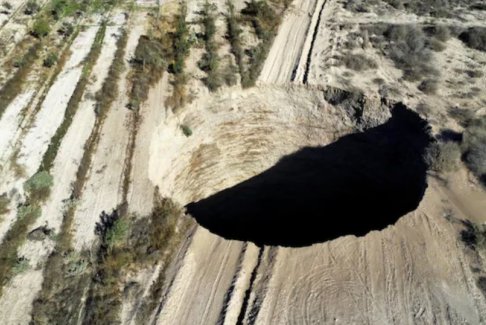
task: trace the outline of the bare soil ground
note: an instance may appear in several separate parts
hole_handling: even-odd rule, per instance
[[[124,324],[478,324],[486,323],[486,295],[477,282],[486,272],[483,255],[467,247],[462,234],[465,222],[486,223],[486,192],[461,162],[457,170],[445,174],[425,173],[427,185],[418,206],[381,230],[373,230],[358,238],[353,232],[332,240],[315,241],[310,245],[258,245],[250,241],[231,240],[199,225],[182,227],[192,216],[180,217],[172,235],[183,238],[171,254],[171,247],[163,248],[162,258],[137,269],[132,264],[119,272],[119,278],[104,281],[102,264],[112,245],[125,236],[123,226],[112,220],[100,222],[100,215],[126,203],[126,214],[134,221],[152,213],[156,192],[183,207],[216,195],[266,172],[303,148],[328,147],[343,138],[384,125],[390,120],[392,104],[400,100],[429,123],[434,135],[445,129],[460,133],[464,125],[450,116],[450,109],[470,110],[474,116],[485,115],[486,53],[467,47],[455,34],[472,26],[485,26],[486,11],[468,9],[463,2],[443,6],[448,12],[439,17],[436,12],[418,14],[412,6],[395,8],[386,1],[293,0],[286,11],[254,88],[241,89],[238,72],[236,85],[209,92],[203,81],[207,74],[197,66],[205,51],[199,38],[202,0],[187,1],[190,50],[183,68],[188,104],[173,110],[166,103],[174,88],[173,67],[169,61],[161,79],[148,91],[148,99],[136,110],[127,106],[132,86],[133,60],[140,36],[155,37],[150,22],[178,11],[176,2],[143,0],[123,4],[103,16],[97,14],[81,22],[84,26],[69,47],[70,51],[58,74],[42,70],[37,62],[22,89],[0,117],[0,196],[5,192],[9,201],[0,219],[0,238],[4,237],[18,219],[18,211],[26,201],[23,185],[37,171],[84,71],[87,57],[103,19],[109,19],[100,52],[72,122],[62,139],[50,173],[54,180],[48,197],[41,205],[41,215],[24,230],[14,263],[13,276],[4,283],[0,299],[0,318],[4,324],[30,324],[34,301],[41,295],[45,273],[57,267],[70,274],[59,273],[57,284],[68,292],[74,282],[80,295],[79,324],[88,307],[101,305],[86,298],[106,299],[106,305],[120,307],[117,322]],[[409,81],[390,53],[385,30],[391,26],[412,27],[423,33],[437,24],[450,27],[451,36],[431,52],[428,63],[441,73],[432,75],[438,88],[428,94],[419,88],[425,77]],[[113,61],[122,28],[128,37],[116,96],[101,127],[99,141],[94,145],[86,179],[76,200],[72,194],[86,145],[98,117],[96,93],[103,87]],[[25,1],[12,1],[13,9],[0,16],[0,67],[10,60],[34,20],[21,13]],[[227,2],[218,0],[215,35],[222,66],[236,59],[227,36]],[[239,18],[245,65],[253,59],[252,47],[259,42],[251,23]],[[335,222],[348,223],[336,210],[330,216],[323,205],[322,213],[330,228]],[[68,251],[57,250],[61,231],[72,233]],[[46,41],[48,50],[64,44],[57,35]],[[63,230],[67,210],[74,211],[72,228]],[[58,257],[60,266],[48,265],[50,257],[61,252],[69,256]],[[2,70],[0,87],[16,69]],[[376,215],[365,209],[355,218],[371,219]],[[109,236],[100,244],[101,227],[108,227]],[[364,67],[356,63],[358,56],[370,59]],[[235,11],[239,13],[246,3],[234,1]],[[295,223],[306,219],[307,215],[295,215]],[[81,272],[87,281],[72,280]],[[338,190],[340,184],[322,184]],[[430,39],[425,36],[423,46],[430,46]],[[101,295],[90,295],[96,286]],[[148,233],[139,235],[150,241]]]

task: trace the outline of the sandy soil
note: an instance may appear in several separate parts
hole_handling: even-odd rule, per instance
[[[325,103],[322,91],[300,87],[280,87],[268,86],[243,91],[235,90],[210,98],[202,98],[180,114],[168,117],[158,128],[152,139],[149,174],[151,179],[159,188],[162,195],[171,197],[183,205],[240,182],[270,167],[284,155],[289,154],[306,145],[313,146],[324,145],[334,140],[337,135],[350,132],[353,127],[350,117],[343,111]],[[189,137],[185,137],[179,125],[187,125],[194,133]],[[272,145],[272,151],[267,149]]]
[[[432,178],[424,199],[417,210],[403,217],[394,225],[382,231],[374,231],[361,238],[350,236],[304,248],[255,247],[251,249],[237,242],[224,240],[202,228],[198,228],[185,255],[173,264],[181,264],[158,316],[158,324],[174,323],[276,324],[353,323],[442,324],[481,323],[486,310],[486,301],[474,283],[475,275],[471,272],[469,259],[458,239],[458,228],[443,217],[447,211],[453,211],[457,217],[471,217],[477,221],[486,221],[482,211],[484,192],[473,188],[464,191],[464,177],[453,176],[449,194],[445,194],[446,188]],[[170,116],[159,128],[152,141],[151,178],[160,189],[183,204],[202,197],[242,180],[255,173],[257,169],[272,165],[280,152],[280,143],[286,143],[286,150],[305,143],[313,137],[307,133],[305,139],[293,133],[291,125],[299,125],[300,132],[312,126],[294,122],[290,113],[313,103],[301,89],[299,105],[279,98],[279,90],[266,88],[262,96],[250,90],[247,95],[235,92],[213,102],[203,98],[180,115]],[[321,25],[317,25],[317,12],[311,17],[298,11],[287,14],[261,75],[260,83],[289,81],[295,71],[295,82],[302,82],[309,64],[308,81],[316,84],[337,83],[332,75],[342,73],[338,70],[328,74],[320,68],[320,54],[330,58],[336,51],[327,45],[337,41],[322,22],[334,20],[340,6],[335,1],[317,3],[317,10],[325,4],[321,17]],[[311,40],[301,26],[292,28],[297,22],[318,29],[317,47],[309,54]],[[311,115],[316,125],[324,125],[323,129],[332,130],[343,117],[320,120],[318,115]],[[458,203],[469,196],[476,202],[473,214]],[[192,128],[194,134],[186,139],[177,128],[182,123]],[[395,78],[396,72],[389,63],[380,76],[390,79]],[[290,115],[281,120],[273,105]],[[287,51],[281,51],[288,44],[302,44]],[[310,3],[300,2],[294,7],[309,8]],[[258,111],[258,119],[252,120],[253,110]],[[279,135],[278,139],[272,137],[274,127]],[[253,134],[258,134],[258,140],[252,141]],[[403,22],[411,17],[402,14]],[[234,274],[231,281],[227,273]]]
[[[149,177],[150,145],[150,140],[152,135],[160,124],[165,118],[167,109],[164,104],[167,97],[170,93],[168,89],[168,74],[165,74],[161,80],[149,93],[147,103],[141,107],[140,115],[142,116],[137,135],[134,154],[132,162],[131,182],[128,195],[129,211],[139,215],[146,215],[150,213],[152,209],[152,201],[147,199],[154,196],[154,186]]]
[[[419,207],[382,231],[373,231],[362,237],[348,236],[301,248],[270,246],[258,247],[252,243],[224,239],[199,226],[192,228],[167,268],[163,261],[128,276],[126,281],[132,285],[124,291],[120,318],[122,324],[135,324],[137,312],[163,268],[166,276],[155,315],[146,315],[156,324],[479,324],[486,323],[486,299],[476,284],[477,276],[471,269],[471,256],[459,238],[460,226],[458,218],[486,222],[486,195],[462,167],[442,180],[429,174],[427,191]],[[380,15],[377,7],[367,13],[351,14],[336,0],[296,0],[285,16],[256,87],[244,91],[237,87],[211,94],[201,86],[195,61],[202,52],[193,50],[187,68],[192,80],[188,88],[196,97],[194,102],[174,113],[163,105],[171,86],[167,75],[150,91],[148,102],[141,106],[141,122],[134,127],[134,113],[126,108],[128,88],[128,62],[146,26],[144,10],[135,13],[128,26],[129,36],[125,58],[126,68],[119,81],[120,95],[112,106],[103,125],[86,184],[76,210],[73,225],[74,245],[77,250],[90,247],[95,239],[94,226],[103,210],[110,211],[120,203],[130,137],[137,127],[128,195],[129,212],[139,215],[150,213],[154,188],[182,205],[204,198],[241,182],[273,166],[280,158],[305,146],[324,146],[355,130],[354,117],[341,108],[328,104],[324,98],[323,86],[352,86],[367,91],[365,114],[378,124],[386,121],[390,114],[381,104],[373,78],[380,77],[392,85],[399,82],[400,72],[372,47],[361,50],[378,62],[379,70],[344,77],[347,69],[331,65],[333,56],[340,53],[350,31],[362,24],[381,22],[426,22],[426,18],[392,10]],[[51,136],[62,120],[62,113],[80,72],[80,63],[90,48],[85,44],[94,37],[96,27],[90,27],[75,41],[73,54],[49,92],[31,127],[21,139],[20,158],[28,176],[35,172]],[[85,96],[62,143],[52,171],[55,181],[51,196],[43,207],[43,214],[31,228],[46,225],[58,231],[86,139],[94,123],[93,100]],[[0,313],[7,324],[28,324],[33,299],[40,288],[45,258],[53,249],[53,240],[27,241],[18,253],[28,259],[30,267],[13,278],[0,298]],[[13,152],[13,142],[19,129],[18,115],[31,96],[27,91],[14,101],[0,121],[0,145],[2,161],[8,160],[2,149]],[[446,50],[437,55],[437,64],[450,79],[467,81],[450,67],[466,68],[482,56],[464,58],[464,53],[472,54],[458,40],[451,39]],[[94,70],[97,78],[87,87],[92,95],[101,85],[115,50],[115,35],[123,21],[119,15],[116,24],[108,28],[101,54]],[[420,94],[413,83],[402,82],[402,99],[413,107],[424,100],[440,107],[450,102],[454,89],[441,86],[438,95],[427,97]],[[17,179],[0,170],[0,192],[20,187],[25,178]],[[431,117],[435,132],[441,127],[459,128],[439,113]],[[202,1],[188,1],[189,19],[194,20]],[[14,214],[0,225],[0,235],[6,231]],[[481,17],[472,15],[463,25],[477,24]],[[473,81],[475,86],[484,88],[486,78]],[[192,136],[183,135],[182,124],[192,130]],[[224,0],[219,0],[219,10],[224,11]],[[474,99],[470,104],[476,108],[481,101]]]
[[[19,127],[21,122],[21,118],[19,115],[22,110],[25,109],[31,100],[34,94],[34,90],[29,90],[17,96],[7,108],[0,121],[0,153],[1,151],[0,161],[5,162],[8,158],[8,154],[13,152],[14,139],[16,138],[16,135],[19,131]]]
[[[457,239],[457,230],[442,215],[446,207],[437,203],[441,200],[433,180],[418,210],[402,218],[394,225],[381,232],[373,232],[362,238],[346,237],[322,244],[300,249],[282,248],[278,252],[271,279],[257,319],[259,324],[284,323],[300,323],[310,324],[320,320],[326,323],[394,323],[403,324],[430,323],[453,324],[465,323],[474,324],[483,323],[486,309],[485,299],[473,282],[474,276],[468,265],[468,259]]]
[[[207,230],[199,227],[194,236],[193,241],[185,257],[183,266],[178,272],[173,286],[160,314],[157,318],[157,324],[168,324],[176,321],[182,324],[216,324],[224,307],[225,295],[231,284],[238,265],[239,256],[241,252],[243,243],[234,241],[227,241],[219,237],[210,234]]]
[[[318,7],[321,1],[311,0],[302,0],[304,1],[295,2],[286,14],[280,27],[259,78],[260,82],[279,84],[290,82],[295,77],[306,39],[306,36],[311,29],[311,24],[315,19],[311,18]]]
[[[94,101],[91,96],[84,96],[74,117],[73,121],[60,146],[51,174],[56,181],[51,190],[51,195],[42,208],[42,214],[30,228],[34,229],[40,226],[47,226],[57,234],[60,228],[65,208],[69,201],[72,183],[76,177],[76,172],[83,153],[84,145],[89,135],[95,119],[94,106]],[[25,319],[18,320],[18,324],[28,324],[32,302],[41,287],[42,281],[42,268],[48,256],[54,248],[54,243],[49,237],[41,241],[27,240],[23,246],[19,248],[18,255],[27,259],[30,269],[26,273],[38,272],[38,276],[25,277],[23,272],[13,279],[4,295],[5,301],[0,307],[0,314],[10,317],[16,317],[16,315],[24,315]],[[100,89],[106,76],[116,48],[116,36],[119,32],[119,25],[112,25],[107,28],[101,53],[93,69],[92,81],[88,86],[85,93],[93,94]],[[20,291],[29,291],[22,300],[16,300],[14,295]],[[18,281],[19,277],[23,281]],[[12,307],[12,303],[17,304]]]
[[[90,46],[94,40],[98,27],[89,27],[78,36],[74,41],[72,45],[72,53],[58,77],[49,90],[31,126],[27,131],[21,141],[16,162],[22,169],[23,173],[22,177],[18,177],[12,169],[4,168],[0,175],[2,182],[0,185],[0,192],[13,192],[23,193],[22,183],[36,172],[41,162],[43,154],[47,149],[51,138],[55,133],[57,129],[62,122],[67,104],[83,71],[80,65],[89,52]],[[0,239],[2,238],[15,218],[16,214],[16,209],[12,208],[4,219],[0,225]],[[8,156],[14,153],[7,150]]]
[[[87,182],[75,213],[74,221],[73,246],[80,251],[84,247],[89,247],[95,238],[94,227],[102,211],[111,211],[121,202],[123,174],[130,132],[132,112],[126,108],[128,89],[127,75],[129,70],[128,63],[133,54],[138,43],[138,39],[145,29],[143,21],[145,13],[138,13],[131,22],[132,25],[128,28],[129,34],[125,54],[126,69],[120,77],[119,86],[121,96],[114,102],[102,126],[101,137],[95,152]]]
[[[42,281],[42,269],[36,270],[27,270],[15,277],[11,283],[4,289],[4,292],[0,298],[0,309],[2,317],[2,322],[9,325],[28,324],[31,320],[30,314],[32,307],[32,303],[37,293],[41,289]]]

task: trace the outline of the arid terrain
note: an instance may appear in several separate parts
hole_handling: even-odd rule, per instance
[[[486,4],[479,0],[156,0],[7,0],[0,3],[0,324],[453,324],[486,324]]]

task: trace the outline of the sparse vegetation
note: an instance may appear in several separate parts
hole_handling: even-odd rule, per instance
[[[425,155],[425,160],[430,169],[440,173],[453,171],[453,170],[457,169],[460,160],[461,154],[460,148],[458,144],[453,142],[433,142],[427,149]]]
[[[17,255],[17,250],[26,238],[28,227],[40,214],[40,207],[36,204],[26,204],[18,207],[18,216],[16,220],[9,229],[5,235],[0,247],[0,295],[5,285],[15,274],[19,258]]]
[[[34,24],[31,33],[33,36],[38,38],[42,38],[48,35],[51,29],[50,25],[48,20],[44,18],[39,18]]]
[[[240,74],[242,77],[244,73],[243,52],[241,37],[242,30],[238,22],[238,18],[235,12],[234,6],[230,0],[226,1],[228,12],[226,17],[227,25],[227,38],[231,46],[231,51],[234,56]]]
[[[91,49],[85,61],[82,75],[67,105],[63,121],[57,130],[54,136],[52,137],[47,150],[44,154],[43,159],[40,166],[39,171],[43,170],[48,171],[51,169],[58,151],[60,144],[71,124],[87,85],[88,84],[92,69],[100,53],[106,28],[106,23],[103,23],[98,31]]]
[[[0,195],[0,215],[5,214],[5,213],[9,212],[9,207],[10,201],[6,193],[2,193],[4,194]]]
[[[246,7],[241,10],[242,18],[246,23],[250,23],[253,27],[256,35],[260,41],[260,43],[247,51],[249,58],[249,64],[248,71],[242,75],[242,87],[249,87],[253,86],[260,73],[271,46],[278,30],[278,26],[280,25],[283,12],[287,7],[288,3],[284,1],[284,8],[278,8],[278,11],[271,7],[267,1],[259,0],[251,0],[250,2],[246,2]]]
[[[38,202],[43,201],[48,197],[50,193],[50,189],[53,183],[53,179],[51,175],[46,171],[42,171],[37,173],[24,183],[24,188],[27,194],[30,201]]]
[[[9,79],[5,85],[0,89],[0,117],[2,116],[5,110],[8,106],[20,92],[23,84],[26,78],[34,63],[38,58],[38,53],[42,45],[38,42],[35,42],[28,50],[24,56],[22,57],[21,64],[16,72],[11,79]]]
[[[474,114],[471,110],[457,107],[452,107],[448,109],[448,113],[450,117],[451,117],[458,122],[461,126],[466,127],[467,127],[474,116]]]
[[[12,6],[10,2],[6,1],[5,0],[2,4],[2,7],[8,10],[11,10],[12,8]]]
[[[462,146],[463,154],[463,159],[466,165],[484,186],[486,186],[486,117],[481,117],[470,122],[464,133]]]
[[[175,109],[182,107],[186,103],[187,98],[185,86],[188,79],[184,72],[185,65],[185,61],[189,53],[190,48],[192,44],[190,40],[189,28],[186,21],[187,9],[185,3],[181,3],[179,7],[179,11],[175,19],[175,31],[172,37],[173,50],[172,55],[172,61],[169,66],[169,70],[173,75],[172,85],[173,87],[172,95],[167,100],[167,105]]]
[[[188,137],[192,135],[192,131],[189,126],[188,126],[184,124],[183,123],[180,127],[183,133],[186,137]]]
[[[50,68],[51,67],[57,62],[58,58],[56,54],[52,52],[47,55],[43,62],[43,66],[46,67]]]
[[[174,243],[178,242],[175,233],[179,218],[182,212],[171,200],[156,198],[153,212],[146,218],[128,220],[128,216],[119,209],[110,214],[102,214],[100,223],[97,224],[96,231],[100,239],[100,247],[97,253],[95,272],[97,279],[93,284],[89,293],[88,305],[86,309],[85,323],[94,324],[111,324],[118,319],[122,292],[120,285],[123,281],[123,274],[129,270],[137,270],[160,261],[164,254],[173,250]]]
[[[375,47],[379,48],[394,62],[395,66],[403,71],[403,79],[410,81],[419,81],[425,78],[431,79],[439,74],[437,70],[431,65],[432,53],[430,46],[422,29],[412,25],[392,25],[388,26],[382,25],[375,25],[371,27],[368,27],[368,31],[375,36],[370,39],[373,43]]]
[[[167,66],[167,64],[164,58],[167,53],[163,39],[145,36],[141,36],[139,40],[137,47],[135,51],[135,55],[131,62],[133,70],[131,79],[132,85],[129,106],[131,108],[138,109],[141,103],[142,103],[147,99],[149,88],[160,79]]]
[[[68,16],[72,16],[83,10],[89,2],[84,2],[73,0],[51,0],[50,5],[50,11],[49,9],[51,15],[54,20],[58,20],[61,18]]]
[[[467,30],[463,32],[459,35],[459,39],[469,47],[473,49],[481,51],[486,52],[486,27],[472,27]]]
[[[357,71],[362,71],[372,69],[376,69],[377,65],[375,61],[361,54],[346,54],[342,59],[346,67],[349,69]]]
[[[220,59],[217,53],[218,46],[214,38],[216,32],[215,19],[215,12],[217,12],[217,7],[213,4],[211,4],[206,0],[201,11],[201,23],[204,32],[202,36],[206,51],[201,59],[198,63],[199,68],[207,73],[207,77],[203,80],[210,91],[214,91],[221,87],[223,81],[219,70],[220,66]]]
[[[27,0],[26,6],[24,10],[24,13],[27,15],[32,15],[38,12],[40,8],[39,4],[34,0],[29,0],[28,2]]]
[[[117,49],[115,53],[114,58],[102,87],[95,96],[96,102],[95,110],[97,117],[95,125],[92,132],[85,145],[85,149],[76,176],[77,180],[73,188],[73,194],[75,198],[79,198],[91,164],[92,155],[100,136],[101,128],[108,112],[118,93],[118,82],[121,74],[124,68],[124,61],[125,49],[127,41],[127,32],[123,30],[117,41]]]
[[[427,94],[431,95],[436,93],[438,89],[438,83],[436,80],[430,79],[425,79],[419,84],[418,89],[424,93]]]

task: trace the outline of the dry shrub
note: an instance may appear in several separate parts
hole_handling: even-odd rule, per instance
[[[424,93],[427,94],[431,95],[432,94],[436,94],[436,93],[438,89],[438,82],[435,80],[431,79],[428,79],[424,80],[419,84],[418,89]]]
[[[463,154],[463,159],[466,165],[478,179],[482,184],[486,186],[486,117],[484,116],[474,120],[472,120],[469,124],[464,133],[462,146]]]
[[[48,197],[50,193],[50,189],[53,183],[53,179],[51,175],[46,171],[42,171],[37,173],[24,183],[24,188],[27,194],[30,201],[35,202],[39,202],[44,201]]]
[[[486,52],[486,27],[471,27],[459,35],[459,39],[469,47],[477,50]]]
[[[345,56],[344,55],[343,61],[346,67],[349,69],[357,71],[362,71],[372,69],[376,69],[377,65],[375,61],[369,58],[362,54],[349,54]]]
[[[461,154],[460,148],[458,144],[453,142],[435,142],[430,145],[427,149],[425,155],[425,160],[430,169],[437,172],[449,172],[457,169]]]
[[[8,212],[9,212],[9,207],[10,201],[6,193],[5,193],[1,195],[0,196],[0,215],[4,214]]]

